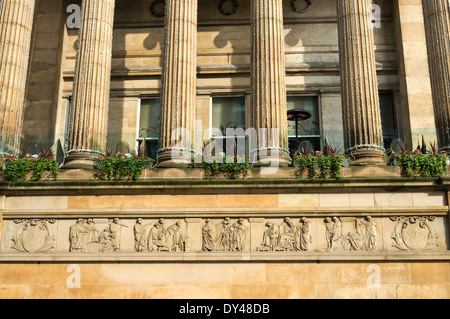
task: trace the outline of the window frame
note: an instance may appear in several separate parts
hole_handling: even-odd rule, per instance
[[[160,132],[158,130],[158,137],[156,138],[143,137],[142,139],[140,136],[140,130],[141,132],[140,126],[142,102],[144,100],[161,100],[159,95],[150,95],[148,96],[142,96],[139,98],[138,107],[137,117],[136,134],[136,150],[139,150],[139,148],[143,140],[156,141],[158,142],[158,149],[159,147],[159,136]],[[149,157],[152,154],[148,154]]]
[[[322,150],[324,145],[323,126],[322,107],[322,102],[320,93],[301,92],[287,92],[286,95],[286,101],[287,103],[287,98],[292,96],[299,97],[316,97],[317,99],[318,118],[319,120],[319,135],[299,135],[298,138],[319,138],[319,146],[320,150]],[[294,136],[289,135],[289,120],[288,122],[288,141],[290,137],[291,138],[296,138],[295,134]]]

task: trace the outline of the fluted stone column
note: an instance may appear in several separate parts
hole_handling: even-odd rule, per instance
[[[355,158],[355,165],[383,164],[384,153],[382,146],[382,133],[374,48],[374,39],[373,30],[370,24],[370,13],[368,9],[372,1],[366,0],[337,0],[338,27],[340,59],[341,85],[345,143],[346,151],[352,151]]]
[[[184,167],[191,162],[192,151],[192,138],[194,126],[196,93],[197,44],[197,10],[198,4],[197,0],[166,0],[165,11],[165,43],[163,61],[163,70],[161,99],[160,132],[158,162],[158,167]]]
[[[438,137],[439,145],[442,149],[450,150],[450,4],[448,0],[423,0],[424,18],[428,51],[430,70],[432,91],[435,114],[435,119]]]
[[[251,101],[253,126],[258,132],[258,143],[257,154],[259,163],[277,162],[281,166],[285,166],[291,161],[288,148],[286,94],[284,37],[283,28],[283,13],[282,0],[251,0]]]
[[[94,168],[95,160],[99,154],[104,154],[106,150],[107,120],[109,104],[111,70],[113,27],[115,0],[82,0],[82,23],[79,35],[79,45],[76,64],[73,94],[73,103],[71,117],[71,123],[69,147],[69,152],[64,165],[65,168]]]
[[[35,0],[3,0],[0,6],[1,11],[0,22],[0,127],[1,131],[0,140],[0,156],[19,155],[20,151],[20,143],[22,132],[24,108],[25,106],[25,95],[28,66],[30,54],[30,47],[35,5]]]

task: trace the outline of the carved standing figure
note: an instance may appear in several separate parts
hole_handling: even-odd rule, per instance
[[[267,228],[263,235],[262,246],[262,250],[266,250],[268,249],[273,252],[278,245],[279,235],[275,224],[269,221],[264,224]]]
[[[310,250],[310,246],[312,242],[312,238],[310,230],[311,229],[310,222],[304,217],[303,216],[300,220],[300,225],[296,227],[296,230],[294,236],[294,244],[295,250],[300,251],[306,251]]]
[[[339,218],[335,217],[331,218],[328,217],[325,219],[326,229],[327,250],[332,251],[337,249],[337,245],[341,238],[341,224]]]
[[[79,218],[74,225],[70,226],[69,233],[70,248],[69,249],[70,252],[86,252],[87,248],[89,229],[87,226],[85,219]]]
[[[362,237],[364,248],[365,250],[369,251],[376,250],[377,248],[377,236],[376,225],[374,221],[372,220],[371,216],[368,216],[363,220],[356,221],[364,226],[363,231]]]
[[[147,250],[147,240],[145,236],[146,228],[148,225],[143,225],[143,220],[142,218],[138,218],[135,225],[133,229],[134,230],[135,246],[135,251],[138,252],[143,252]]]
[[[243,251],[244,249],[244,244],[246,233],[245,227],[244,224],[244,219],[240,218],[238,221],[230,226],[230,251]]]
[[[280,226],[280,236],[278,246],[282,248],[287,251],[290,251],[294,250],[294,236],[296,228],[294,224],[292,222],[289,217],[285,217],[283,221]]]

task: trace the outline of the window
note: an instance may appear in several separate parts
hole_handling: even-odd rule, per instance
[[[138,141],[138,148],[145,139],[145,146],[146,144],[147,155],[153,158],[157,158],[158,146],[159,133],[160,113],[160,98],[149,98],[147,99],[142,99],[141,102],[139,116],[139,124]]]
[[[382,125],[382,131],[384,147],[386,149],[390,148],[393,140],[399,138],[399,134],[397,124],[395,109],[394,96],[392,92],[379,92],[380,109]]]
[[[212,130],[211,137],[214,140],[220,139],[224,140],[227,134],[226,129],[241,129],[245,131],[246,127],[246,111],[245,113],[246,105],[245,96],[229,96],[227,97],[212,97],[211,114],[211,128],[220,130],[223,136],[221,136]],[[234,135],[235,143],[237,143],[238,136],[245,136],[238,131]],[[223,140],[223,151],[226,152],[226,144]]]
[[[321,150],[321,132],[320,125],[319,102],[318,96],[299,96],[294,95],[290,96],[287,96],[287,110],[299,109],[307,111],[311,114],[310,118],[302,121],[298,120],[298,140],[296,134],[296,122],[288,119],[288,127],[289,149],[291,155],[303,147],[308,147],[312,151],[317,151]]]

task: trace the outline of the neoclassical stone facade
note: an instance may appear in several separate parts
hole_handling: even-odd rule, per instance
[[[98,297],[191,298],[450,298],[450,269],[449,176],[409,178],[401,166],[389,165],[386,158],[402,144],[407,150],[435,146],[442,152],[450,146],[449,74],[450,8],[447,0],[414,1],[324,0],[39,0],[1,0],[0,5],[0,101],[2,173],[0,184],[0,298],[94,298]],[[197,155],[220,149],[220,143],[230,140],[231,145],[254,160],[245,178],[205,178],[205,172],[193,163]],[[343,165],[341,178],[312,180],[296,175],[295,152],[308,149],[311,153],[324,151],[328,143],[353,159],[350,165]],[[58,164],[58,178],[16,183],[6,179],[7,158],[33,156],[49,148]],[[156,168],[145,168],[139,179],[131,181],[100,181],[98,157],[119,153],[154,157]],[[69,284],[68,277],[74,268],[81,272],[80,288]],[[296,109],[308,117],[293,122]],[[244,149],[236,147],[245,135]],[[222,136],[232,129],[232,138]]]

